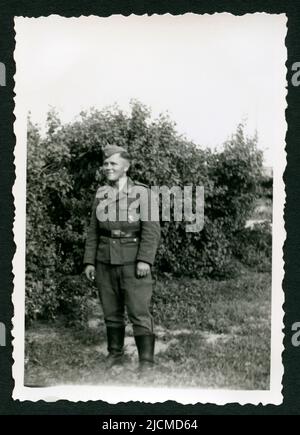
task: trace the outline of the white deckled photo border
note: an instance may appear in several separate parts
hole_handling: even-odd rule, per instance
[[[13,189],[15,212],[15,217],[13,230],[16,250],[13,262],[14,286],[12,301],[14,306],[13,329],[13,365],[12,369],[15,385],[13,393],[13,399],[23,401],[27,400],[34,402],[41,400],[48,402],[63,400],[74,402],[95,401],[99,400],[114,404],[121,402],[137,401],[149,403],[163,402],[171,400],[184,404],[208,403],[223,405],[230,403],[262,405],[272,404],[279,405],[283,402],[282,389],[282,381],[284,370],[282,361],[283,343],[284,293],[282,287],[284,276],[283,248],[286,236],[284,221],[285,189],[283,178],[286,165],[285,143],[278,152],[273,169],[273,247],[272,268],[271,347],[270,389],[263,391],[251,390],[247,391],[189,388],[174,388],[114,386],[69,386],[65,385],[43,388],[32,388],[24,386],[25,342],[25,267],[26,227],[26,157],[27,114],[30,108],[29,102],[23,97],[24,91],[19,85],[20,77],[22,73],[18,67],[18,47],[20,42],[18,38],[18,30],[16,26],[16,47],[15,58],[16,64],[15,87],[15,117],[14,130],[16,138],[16,145],[14,149],[16,177]],[[287,17],[282,13],[282,18],[287,24]],[[281,85],[286,87],[286,82]]]

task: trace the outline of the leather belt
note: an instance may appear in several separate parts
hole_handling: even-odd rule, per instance
[[[102,236],[112,238],[123,238],[140,237],[140,231],[130,231],[112,230],[100,229],[99,231],[99,235]]]

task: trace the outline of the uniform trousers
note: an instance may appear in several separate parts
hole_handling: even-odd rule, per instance
[[[136,263],[120,265],[114,265],[97,262],[96,269],[96,282],[104,314],[105,322],[107,327],[112,327],[119,328],[125,326],[125,307],[126,307],[129,320],[132,324],[134,336],[145,335],[153,335],[153,318],[150,312],[150,305],[152,294],[152,277],[151,272],[145,277],[136,277]]]

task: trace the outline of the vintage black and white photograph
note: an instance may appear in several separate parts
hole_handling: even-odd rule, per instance
[[[122,16],[65,18],[58,15],[38,18],[16,17],[15,133],[17,142],[15,152],[16,179],[13,191],[15,203],[14,237],[16,248],[14,262],[13,375],[15,382],[14,399],[55,401],[62,399],[73,401],[103,400],[112,403],[136,400],[154,403],[173,399],[181,403],[282,403],[283,302],[282,280],[284,276],[283,249],[285,234],[283,217],[285,198],[283,175],[285,169],[286,101],[286,15],[260,13],[237,16],[225,13],[199,15],[188,13],[183,15]]]

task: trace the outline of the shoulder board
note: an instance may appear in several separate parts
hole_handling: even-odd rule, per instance
[[[139,186],[143,186],[144,187],[149,188],[149,186],[143,183],[136,181],[135,180],[134,184]]]
[[[104,190],[109,186],[107,185],[101,185],[103,186],[99,186],[97,190],[97,191]]]
[[[97,189],[96,196],[96,197],[100,197],[104,194],[108,192],[109,188],[109,186],[107,185],[103,185],[105,186],[101,186]]]

